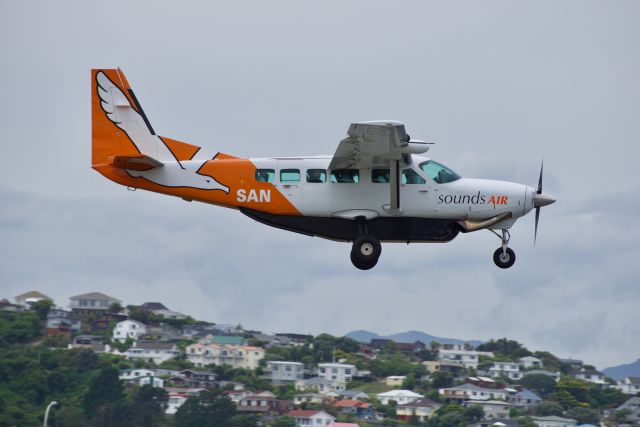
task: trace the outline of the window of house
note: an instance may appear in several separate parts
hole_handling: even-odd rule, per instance
[[[426,180],[423,178],[416,172],[412,169],[408,168],[409,169],[405,169],[402,171],[401,182],[403,184],[425,184]]]
[[[372,169],[371,176],[371,181],[374,183],[389,183],[390,181],[390,170],[388,169]]]
[[[283,183],[290,183],[299,182],[300,180],[300,170],[298,169],[282,169],[280,172],[280,182]]]
[[[358,169],[337,169],[331,171],[331,182],[338,183],[355,183],[359,182],[359,173]]]
[[[255,176],[256,181],[261,182],[268,182],[272,183],[275,182],[275,170],[273,169],[256,169]]]
[[[310,183],[322,183],[326,182],[326,170],[324,169],[308,169],[306,172],[306,181]]]
[[[442,184],[452,182],[462,178],[452,170],[441,164],[432,160],[427,160],[429,161],[424,162],[419,165],[420,169],[428,175],[434,182]]]

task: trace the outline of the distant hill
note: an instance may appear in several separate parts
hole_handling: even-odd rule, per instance
[[[346,334],[346,336],[362,343],[369,343],[373,338],[382,339],[389,339],[401,343],[412,343],[416,341],[420,341],[428,345],[432,340],[444,344],[461,344],[466,342],[474,346],[476,346],[482,343],[482,341],[476,340],[463,340],[459,339],[438,337],[419,331],[410,331],[393,334],[385,336],[381,336],[375,333],[365,330],[356,330]]]
[[[618,380],[624,379],[626,377],[631,376],[640,377],[640,358],[634,362],[629,364],[625,364],[607,368],[602,370],[604,374],[613,379]]]

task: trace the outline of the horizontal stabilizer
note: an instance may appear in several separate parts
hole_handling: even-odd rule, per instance
[[[120,168],[141,171],[149,170],[158,167],[163,167],[164,164],[153,158],[144,154],[139,156],[114,156],[112,164],[115,166]]]

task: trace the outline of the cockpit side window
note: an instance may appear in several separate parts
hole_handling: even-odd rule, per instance
[[[408,168],[410,169],[405,169],[402,171],[401,182],[403,184],[425,184],[426,182],[427,181],[423,178],[416,172],[412,169]]]
[[[275,170],[273,169],[256,169],[255,175],[255,179],[260,182],[267,182],[274,183],[276,175],[275,174]]]
[[[427,160],[429,161],[424,162],[419,165],[421,170],[429,176],[435,183],[443,184],[455,181],[461,178],[460,176],[452,170],[441,164],[432,160]]]

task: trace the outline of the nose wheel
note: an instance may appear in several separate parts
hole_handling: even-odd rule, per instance
[[[500,235],[493,230],[489,230],[500,238],[502,242],[502,246],[494,252],[493,257],[494,262],[499,268],[506,269],[514,265],[516,259],[515,252],[507,246],[511,238],[509,231],[506,229],[502,229],[502,235]]]
[[[377,263],[381,253],[381,246],[380,242],[376,237],[369,235],[362,235],[354,240],[351,252],[351,261],[356,268],[363,270],[367,270],[373,268]]]

